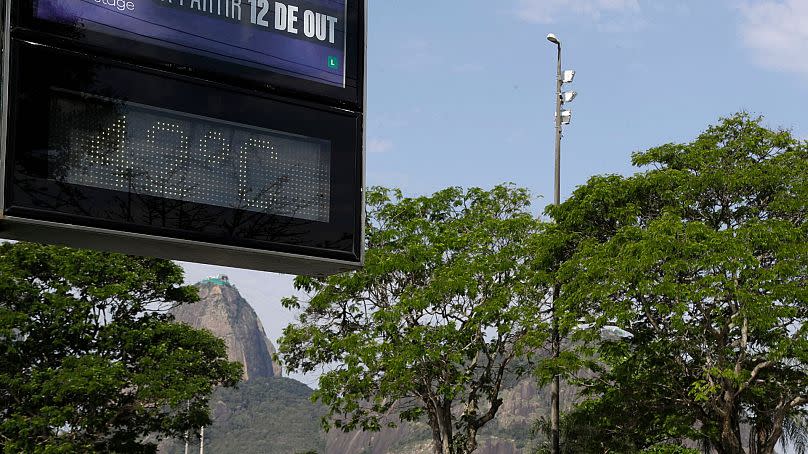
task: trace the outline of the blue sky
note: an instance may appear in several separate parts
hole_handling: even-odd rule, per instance
[[[799,137],[808,138],[808,0],[527,0],[401,1],[369,0],[367,174],[368,184],[402,188],[407,195],[427,194],[446,186],[487,187],[507,181],[528,188],[537,196],[536,213],[552,199],[552,179],[555,49],[544,37],[552,31],[563,41],[564,66],[577,72],[572,88],[580,94],[568,107],[573,111],[572,124],[566,128],[562,151],[562,198],[594,174],[631,173],[630,153],[665,143],[690,141],[708,125],[740,110],[765,116],[767,125],[789,128]],[[279,298],[293,293],[290,276],[185,263],[189,281],[194,282],[210,274],[226,273],[256,309],[273,341],[292,316],[280,307]]]

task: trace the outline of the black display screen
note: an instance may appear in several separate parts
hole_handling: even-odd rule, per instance
[[[361,113],[221,86],[103,58],[12,40],[11,52],[12,72],[4,196],[5,216],[185,240],[359,263],[362,249],[362,118]],[[238,266],[237,254],[227,260],[196,254],[195,259]],[[276,265],[260,263],[261,269],[283,269]],[[125,250],[138,253],[135,245]]]

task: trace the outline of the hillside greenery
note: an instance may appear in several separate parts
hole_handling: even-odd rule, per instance
[[[214,415],[212,424],[205,428],[205,449],[215,453],[275,453],[279,454],[324,453],[326,444],[325,434],[320,428],[320,420],[326,409],[312,403],[310,398],[313,391],[304,384],[289,378],[256,378],[247,382],[242,382],[234,389],[217,389],[211,399],[211,409]],[[180,454],[184,452],[184,441],[176,439],[161,446],[161,452],[168,454]],[[199,439],[192,435],[189,445],[198,453]]]

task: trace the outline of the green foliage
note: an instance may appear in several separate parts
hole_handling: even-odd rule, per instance
[[[214,453],[293,453],[308,454],[325,453],[326,443],[325,436],[320,429],[320,419],[325,412],[325,408],[313,404],[310,399],[312,390],[305,385],[292,379],[280,377],[251,379],[238,385],[237,389],[217,389],[210,400],[213,413],[213,422],[205,428],[205,450]],[[184,440],[161,443],[160,452],[164,454],[184,454]],[[190,440],[191,452],[198,452],[199,441],[195,437]]]
[[[644,450],[641,452],[649,454],[701,454],[702,451],[695,449],[682,447],[682,446],[666,444],[660,444]]]
[[[295,298],[285,299],[286,307],[303,307],[298,323],[285,328],[279,351],[288,369],[307,372],[327,367],[315,396],[329,408],[329,417],[324,421],[326,428],[373,430],[401,421],[414,421],[425,417],[432,428],[435,446],[443,452],[470,452],[476,445],[477,431],[494,417],[501,403],[500,392],[505,374],[520,375],[528,371],[523,344],[528,335],[536,338],[548,335],[538,310],[547,292],[531,279],[529,238],[542,227],[528,211],[529,197],[525,191],[501,185],[491,190],[448,188],[429,197],[405,198],[397,191],[376,188],[367,193],[368,221],[366,232],[367,249],[365,269],[324,279],[297,277],[296,285],[313,296],[303,304]]]
[[[579,395],[584,399],[561,417],[561,438],[564,453],[619,452],[636,453],[682,439],[698,439],[699,434],[693,427],[696,420],[681,403],[669,398],[677,389],[688,386],[680,376],[668,373],[674,366],[671,356],[671,346],[663,341],[654,341],[650,332],[635,332],[635,342],[656,342],[653,346],[639,351],[628,344],[609,342],[600,347],[601,362],[614,364],[613,367],[595,369],[598,373],[593,377],[576,380],[583,385]],[[549,424],[542,420],[535,429],[549,437]]]
[[[598,430],[616,430],[621,417],[633,422],[623,425],[648,443],[685,434],[736,454],[749,442],[761,453],[771,453],[782,432],[783,420],[808,403],[808,376],[804,370],[808,356],[808,233],[808,144],[792,138],[789,132],[764,128],[760,120],[741,113],[709,128],[692,143],[665,145],[634,155],[634,164],[652,168],[631,177],[594,177],[561,206],[549,210],[565,234],[567,256],[558,274],[563,286],[558,305],[563,327],[568,333],[584,319],[596,328],[613,323],[637,334],[630,347],[616,352],[614,346],[579,333],[581,359],[595,358],[606,367],[596,368],[596,377],[583,383],[591,399],[578,409],[579,415],[605,417]],[[749,441],[741,440],[740,424],[752,424],[754,435]]]
[[[240,378],[240,364],[227,362],[224,344],[208,332],[173,323],[170,315],[151,309],[196,301],[196,289],[182,285],[182,269],[169,261],[22,243],[0,245],[0,412],[0,444],[4,452],[36,452],[153,451],[156,446],[146,440],[147,435],[174,436],[209,423],[207,400],[215,385],[233,386]]]

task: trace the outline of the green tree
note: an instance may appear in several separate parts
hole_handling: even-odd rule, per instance
[[[596,327],[614,323],[638,334],[629,348],[612,355],[586,330],[575,335],[587,345],[601,346],[599,350],[581,349],[582,357],[597,358],[607,365],[583,386],[594,390],[595,401],[615,406],[617,412],[603,424],[615,424],[618,414],[657,414],[637,427],[648,440],[683,434],[704,441],[721,453],[772,453],[783,434],[784,421],[804,413],[808,402],[808,240],[808,143],[794,139],[788,131],[766,129],[759,118],[740,113],[706,130],[692,143],[663,145],[634,155],[633,164],[651,169],[630,177],[594,177],[560,207],[549,211],[575,247],[575,253],[559,269],[562,293],[557,305],[567,331],[586,320]],[[741,436],[743,423],[751,426],[751,436]]]
[[[224,343],[208,332],[172,322],[172,317],[157,308],[192,302],[198,298],[194,287],[182,286],[182,268],[168,261],[25,243],[0,244],[0,446],[4,452],[155,452],[154,437],[178,436],[210,423],[208,397],[216,385],[234,386],[241,377],[241,365],[227,362]]]
[[[501,185],[490,190],[448,188],[429,197],[403,198],[400,192],[376,188],[368,193],[367,250],[364,269],[324,279],[298,277],[295,284],[312,296],[304,305],[297,324],[286,327],[279,352],[288,370],[307,372],[326,367],[314,396],[327,406],[326,428],[374,430],[397,421],[414,421],[424,416],[432,430],[434,451],[443,454],[473,452],[477,446],[477,432],[495,417],[502,403],[500,394],[504,380],[528,372],[522,345],[530,337],[546,336],[547,329],[539,320],[538,311],[545,293],[530,283],[528,240],[541,226],[529,212],[528,192]],[[285,306],[299,308],[301,303],[295,297],[284,300]]]
[[[563,415],[561,422],[562,452],[566,454],[579,454],[601,452],[635,453],[640,452],[669,452],[662,449],[667,444],[678,444],[684,439],[699,440],[700,434],[694,427],[697,419],[680,402],[670,397],[675,389],[688,388],[684,377],[669,373],[673,365],[671,350],[662,348],[662,343],[657,344],[655,349],[634,349],[631,344],[624,342],[610,342],[599,346],[597,363],[590,365],[597,375],[571,381],[583,385],[579,393],[584,400]],[[635,332],[634,342],[646,342],[652,333],[646,332]],[[549,424],[543,420],[538,423],[537,431],[549,435]],[[538,452],[550,452],[546,448]],[[603,367],[604,362],[612,366]]]

